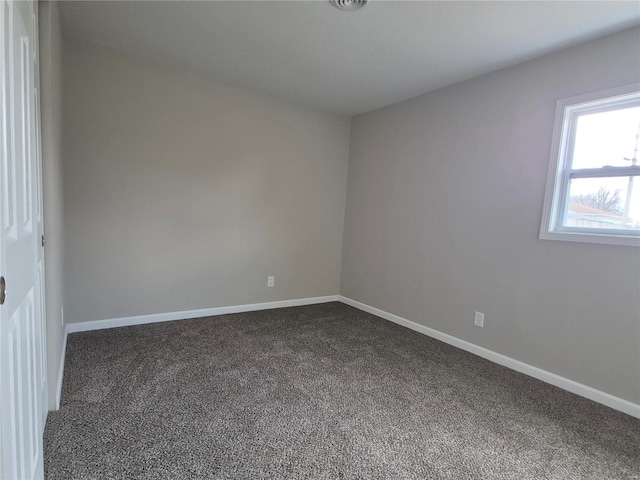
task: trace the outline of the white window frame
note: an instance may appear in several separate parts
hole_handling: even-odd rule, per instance
[[[575,119],[583,112],[595,112],[599,108],[603,111],[615,109],[627,104],[638,104],[640,100],[640,82],[629,85],[583,95],[562,99],[557,102],[554,128],[540,234],[540,239],[632,246],[640,247],[640,232],[614,229],[603,229],[567,226],[561,225],[568,202],[568,185],[572,178],[589,178],[640,175],[640,165],[616,167],[605,167],[597,169],[570,169],[570,160],[575,137]],[[636,176],[637,182],[640,190],[640,176]]]

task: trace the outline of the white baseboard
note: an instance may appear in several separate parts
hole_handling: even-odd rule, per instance
[[[640,419],[640,405],[612,395],[520,361],[439,331],[365,304],[343,296],[339,296],[339,301],[363,311],[370,313],[446,343],[479,356],[496,363],[563,389],[607,406]]]
[[[65,325],[64,332],[63,343],[60,356],[59,366],[59,370],[56,389],[55,410],[59,410],[61,401],[61,396],[64,374],[64,367],[66,354],[66,350],[68,330]]]
[[[527,375],[640,419],[640,405],[593,388],[493,351],[393,314],[340,295],[316,297],[261,303],[164,313],[73,323],[66,325],[58,378],[56,404],[59,409],[64,369],[67,334],[71,333],[176,320],[245,312],[339,301],[441,341]]]
[[[307,305],[339,301],[339,295],[330,295],[332,296],[315,297],[251,304],[221,307],[164,313],[108,319],[73,323],[69,323],[65,326],[68,333],[97,330],[127,326],[203,317],[234,313],[238,313],[278,308]]]

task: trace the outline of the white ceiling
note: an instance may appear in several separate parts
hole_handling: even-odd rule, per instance
[[[331,6],[328,1],[263,1],[172,2],[161,1],[121,2],[74,1],[62,3],[63,34],[111,46],[138,56],[200,72],[222,82],[264,92],[301,104],[337,113],[351,115],[371,110],[599,36],[640,23],[640,3],[604,1],[517,1],[503,2],[481,1],[391,1],[371,0],[363,10],[344,13]]]

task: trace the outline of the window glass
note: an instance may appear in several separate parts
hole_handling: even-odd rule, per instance
[[[577,120],[575,143],[572,165],[572,169],[597,168],[605,166],[627,166],[631,164],[631,160],[637,152],[638,132],[640,128],[640,107],[635,107],[603,112],[580,115]]]
[[[607,229],[631,229],[640,230],[640,177],[610,177],[606,178],[578,178],[570,181],[569,192],[569,201],[564,226],[577,227]],[[626,211],[625,208],[630,186],[631,186],[631,193]]]

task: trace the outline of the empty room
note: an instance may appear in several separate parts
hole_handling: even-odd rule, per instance
[[[639,479],[640,475],[640,6],[636,1],[392,1],[377,0],[241,1],[0,1],[1,124],[0,151],[0,479],[484,479]]]

